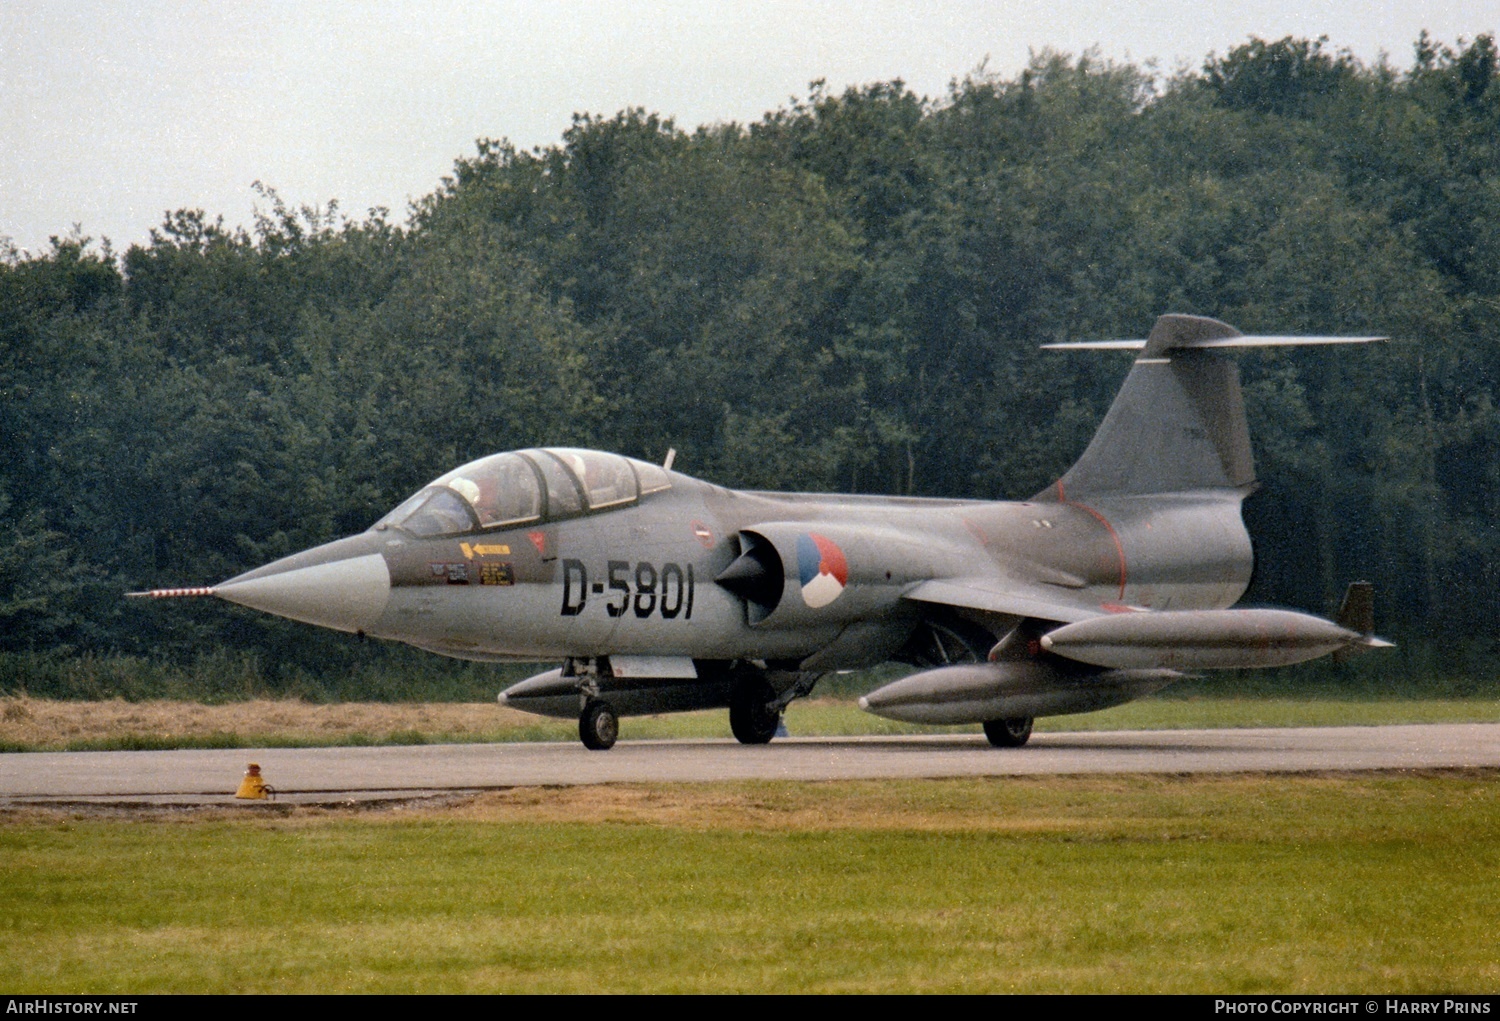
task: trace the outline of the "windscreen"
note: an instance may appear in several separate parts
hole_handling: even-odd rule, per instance
[[[472,531],[476,523],[466,502],[450,489],[434,488],[427,491],[428,497],[418,508],[403,519],[392,522],[420,537],[426,537]]]

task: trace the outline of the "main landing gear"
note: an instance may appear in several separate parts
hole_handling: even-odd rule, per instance
[[[767,663],[742,661],[731,668],[730,703],[730,717],[731,731],[740,743],[750,745],[768,744],[782,729],[782,716],[790,702],[810,694],[822,673],[797,671],[795,663]]]
[[[619,733],[619,708],[606,697],[613,693],[627,712],[677,711],[723,704],[727,688],[731,730],[740,744],[761,745],[769,743],[781,729],[782,715],[790,701],[808,695],[821,674],[810,672],[802,673],[775,663],[770,670],[760,662],[713,663],[701,665],[705,696],[699,705],[663,702],[643,707],[640,692],[601,689],[593,663],[572,662],[567,669],[576,671],[558,679],[563,682],[577,676],[579,706],[578,731],[581,742],[589,750],[608,750],[616,743]]]
[[[731,730],[736,739],[742,744],[751,745],[768,744],[775,735],[781,720],[781,707],[776,705],[777,695],[769,683],[757,674],[748,673],[738,679],[732,688],[729,713]]]
[[[618,717],[612,706],[606,701],[595,699],[587,702],[581,712],[579,720],[579,732],[580,738],[585,747],[591,750],[608,750],[615,744],[618,737],[619,727]]]
[[[1014,718],[985,721],[983,725],[984,733],[991,744],[996,747],[1020,747],[1026,744],[1033,730],[1033,717],[1018,717]]]

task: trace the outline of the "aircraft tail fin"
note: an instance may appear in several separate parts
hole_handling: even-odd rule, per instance
[[[1044,345],[1050,349],[1140,351],[1131,370],[1085,452],[1055,486],[1037,495],[1037,499],[1067,499],[1117,495],[1138,495],[1206,489],[1232,489],[1248,492],[1255,484],[1255,473],[1237,365],[1215,352],[1230,348],[1370,342],[1382,337],[1246,336],[1228,324],[1206,317],[1172,314],[1159,317],[1147,339],[1095,341]]]

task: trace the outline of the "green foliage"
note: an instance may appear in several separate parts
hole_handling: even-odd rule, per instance
[[[40,509],[18,516],[12,515],[13,501],[0,489],[0,649],[15,649],[66,642],[74,625],[70,596],[85,583],[84,571],[69,553],[61,533],[45,528]]]
[[[1287,116],[1308,114],[1318,102],[1332,96],[1354,69],[1354,60],[1346,53],[1334,58],[1323,51],[1327,36],[1311,41],[1289,37],[1271,43],[1257,38],[1232,50],[1223,58],[1211,57],[1204,67],[1204,83],[1221,105],[1227,108]]]
[[[1350,989],[1409,994],[1487,993],[1494,986],[1493,920],[1499,908],[1496,789],[1490,776],[1340,778],[1001,778],[865,783],[751,783],[597,788],[586,796],[555,790],[512,792],[458,807],[365,815],[262,805],[198,816],[127,820],[19,816],[0,830],[0,899],[10,951],[0,959],[0,984],[29,994],[276,993],[736,992],[1325,994]]]
[[[377,645],[295,648],[277,659],[281,646],[274,638],[263,641],[261,649],[208,648],[176,662],[161,656],[70,654],[68,646],[47,652],[0,652],[0,693],[61,700],[103,700],[117,698],[132,702],[167,699],[215,704],[262,698],[297,698],[314,703],[349,701],[492,703],[498,690],[535,672],[530,665],[495,667],[441,659],[411,649]]]
[[[509,447],[572,443],[657,459],[674,446],[684,470],[732,486],[1018,498],[1046,487],[1079,454],[1118,384],[1123,364],[1038,352],[1047,340],[1141,335],[1162,311],[1212,314],[1250,330],[1392,333],[1388,349],[1334,357],[1306,351],[1248,355],[1241,364],[1264,492],[1246,505],[1259,556],[1253,600],[1324,610],[1355,576],[1376,582],[1382,631],[1427,652],[1408,669],[1443,676],[1494,659],[1467,639],[1492,633],[1500,598],[1500,57],[1490,35],[1451,47],[1421,36],[1410,72],[1363,64],[1319,39],[1252,40],[1166,80],[1137,67],[1043,52],[1017,77],[975,72],[932,100],[893,80],[835,93],[823,86],[754,122],[687,129],[646,110],[576,117],[559,145],[527,152],[486,139],[398,226],[382,210],[353,222],[336,206],[290,208],[269,188],[249,230],[183,209],[121,257],[75,233],[35,258],[0,249],[0,650],[143,658],[185,669],[208,648],[250,664],[265,689],[334,691],[394,668],[390,653],[222,607],[142,607],[117,598],[129,588],[208,582],[366,526],[426,480],[468,458]]]

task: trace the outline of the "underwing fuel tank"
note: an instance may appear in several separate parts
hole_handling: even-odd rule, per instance
[[[914,674],[873,691],[859,700],[860,707],[876,715],[905,722],[948,725],[1085,712],[1121,704],[1163,688],[1184,676],[1176,671],[1161,669],[1098,671],[1049,658],[954,665]]]
[[[1353,647],[1377,647],[1389,644],[1318,617],[1293,611],[1266,609],[1130,612],[1098,617],[1063,626],[1040,637],[1043,649],[1082,663],[1118,669],[1226,669],[1272,667],[1295,664]]]

